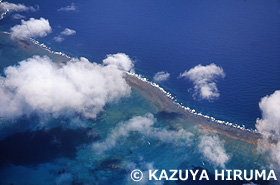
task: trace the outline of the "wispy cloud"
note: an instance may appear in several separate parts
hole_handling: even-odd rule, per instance
[[[55,37],[52,39],[56,42],[60,42],[59,43],[64,41],[65,39],[65,38],[59,35]]]
[[[26,17],[26,16],[19,14],[15,14],[11,16],[13,17],[12,18],[17,20],[20,19],[25,19]]]
[[[17,4],[6,2],[2,2],[2,4],[0,0],[0,9],[3,10],[8,10],[10,12],[17,12],[32,11],[37,11],[39,8],[39,6],[37,5],[33,7],[34,6],[27,6],[23,4]]]
[[[133,162],[129,162],[126,166],[127,170],[130,172],[136,169],[141,169],[143,176],[142,180],[137,182],[137,184],[144,185],[148,184],[155,185],[163,185],[164,183],[164,181],[149,181],[149,170],[153,170],[157,169],[155,168],[153,163],[141,161],[140,163],[136,164]],[[127,179],[128,185],[131,181],[131,174],[129,173],[127,177]]]
[[[72,174],[68,173],[64,173],[58,176],[60,177],[57,178],[55,182],[56,182],[56,185],[61,185],[72,184],[73,178]]]
[[[72,3],[72,4],[65,7],[62,7],[57,10],[58,11],[63,11],[67,12],[72,11],[77,11],[77,7],[76,7],[75,3]]]
[[[191,69],[187,71],[184,71],[180,76],[188,79],[193,82],[194,86],[195,94],[193,95],[198,95],[200,98],[208,100],[212,100],[219,97],[220,95],[215,81],[216,81],[217,78],[224,78],[225,74],[222,67],[217,66],[217,65],[212,63],[212,64],[204,66],[200,65],[198,65]]]
[[[118,124],[118,126],[114,129],[112,131],[108,136],[103,142],[94,143],[93,146],[94,151],[98,153],[102,153],[109,150],[113,148],[119,143],[120,139],[124,139],[128,137],[131,132],[138,132],[146,137],[159,140],[163,142],[170,143],[180,140],[182,140],[186,142],[190,141],[190,137],[193,135],[183,129],[181,129],[177,131],[172,131],[164,129],[157,128],[152,126],[156,120],[152,114],[148,114],[144,116],[136,116],[132,118],[128,121],[127,122]]]
[[[60,35],[68,36],[76,34],[76,31],[72,29],[67,28],[59,34],[62,34]]]
[[[225,168],[225,164],[229,161],[230,158],[228,154],[226,154],[226,151],[225,151],[223,142],[221,141],[220,140],[218,136],[209,136],[205,135],[207,136],[202,136],[199,144],[198,147],[200,151],[206,159],[216,166],[218,166],[224,168]]]
[[[34,112],[44,113],[58,115],[71,113],[78,113],[86,118],[96,118],[97,114],[101,112],[106,103],[118,101],[121,98],[130,95],[130,88],[124,78],[124,72],[116,67],[114,64],[99,64],[89,62],[86,58],[77,59],[73,59],[65,64],[59,64],[54,63],[47,57],[35,56],[21,62],[16,66],[9,66],[4,72],[5,76],[0,78],[1,83],[0,90],[0,117],[5,118],[12,118],[23,115],[27,115]],[[125,55],[123,54],[115,54],[118,55]]]
[[[63,31],[57,36],[53,38],[56,42],[60,42],[64,41],[66,36],[69,36],[77,34],[76,33],[76,31],[72,29],[67,28],[66,27],[64,31]]]
[[[168,80],[169,76],[170,78],[170,73],[162,71],[160,72],[158,72],[154,75],[153,80],[153,81],[158,82],[162,82]]]
[[[27,6],[23,4],[17,4],[6,2],[2,2],[2,0],[0,0],[0,20],[4,18],[4,15],[8,13],[9,11],[10,13],[17,12],[24,12],[31,11],[33,12],[39,10],[39,6],[38,5],[34,6]]]
[[[31,37],[31,38],[44,37],[48,35],[52,30],[48,20],[47,20],[43,18],[37,19],[31,18],[27,21],[22,20],[20,25],[17,25],[11,28],[11,38],[14,39],[23,39]]]

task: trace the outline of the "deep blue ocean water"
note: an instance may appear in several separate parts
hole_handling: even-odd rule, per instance
[[[49,20],[53,30],[52,34],[39,40],[56,51],[61,51],[73,57],[84,56],[95,62],[101,62],[107,54],[122,52],[130,56],[135,62],[135,71],[152,80],[154,73],[165,70],[171,74],[171,78],[160,85],[177,97],[178,101],[205,114],[224,120],[246,125],[247,127],[254,128],[256,118],[261,116],[258,106],[261,97],[272,93],[280,87],[280,1],[274,0],[207,0],[180,0],[176,1],[166,0],[105,0],[101,1],[91,0],[72,1],[68,0],[52,1],[24,0],[10,0],[10,2],[41,6],[39,12],[22,13],[28,17],[45,18]],[[1,121],[0,128],[0,184],[133,184],[129,178],[130,170],[128,166],[132,164],[143,170],[148,169],[147,165],[151,163],[157,169],[184,169],[205,168],[213,173],[213,165],[206,160],[197,149],[200,134],[191,122],[195,120],[168,119],[169,114],[159,113],[140,95],[133,91],[131,97],[116,104],[105,105],[106,112],[95,120],[81,120],[90,126],[83,128],[73,128],[67,124],[72,117],[59,117],[46,119],[46,128],[38,126],[40,119],[36,115],[15,120]],[[126,121],[136,115],[144,115],[148,112],[154,114],[157,119],[156,127],[174,130],[182,127],[195,134],[192,143],[177,143],[167,144],[156,139],[146,137],[138,133],[131,134],[128,139],[121,140],[116,147],[103,155],[98,154],[86,145],[104,140],[119,122]],[[220,98],[212,102],[201,100],[194,100],[189,90],[193,85],[189,81],[178,78],[180,73],[199,64],[205,65],[213,63],[223,67],[227,77],[218,81],[218,88],[221,94]],[[257,153],[255,146],[220,135],[220,139],[225,142],[225,149],[231,158],[225,167],[236,169],[259,169],[266,165],[265,159]],[[14,65],[15,61],[24,59],[29,53],[22,53],[13,44],[1,49],[6,60],[1,62],[0,67]],[[52,39],[66,28],[77,30],[77,35],[67,37],[62,43],[57,43]],[[6,31],[21,21],[13,20],[10,15],[0,21],[0,30]],[[75,12],[60,12],[56,10],[74,2],[79,10]],[[246,182],[206,182],[196,181],[189,184],[243,184]]]
[[[13,0],[12,2],[19,2],[28,5],[40,5],[40,11],[24,14],[36,18],[43,17],[49,20],[54,32],[47,37],[38,40],[45,43],[54,50],[61,51],[75,57],[85,56],[92,61],[99,62],[108,54],[122,52],[127,54],[135,60],[136,72],[141,74],[151,79],[157,71],[166,71],[171,74],[171,78],[160,85],[177,97],[178,101],[205,114],[224,120],[240,124],[244,124],[248,127],[254,128],[256,118],[261,117],[258,103],[262,97],[272,93],[280,87],[280,0],[215,0],[211,1],[203,0],[180,0],[176,1],[168,0],[143,0],[139,1],[133,0],[107,0],[101,1],[93,0],[89,1],[85,0],[76,1],[66,0],[59,1]],[[218,88],[221,95],[218,100],[210,102],[202,100],[194,100],[189,90],[192,86],[192,82],[182,79],[177,79],[180,73],[199,64],[205,65],[214,63],[224,68],[226,75],[225,79],[218,80]],[[58,35],[65,28],[70,28],[77,31],[77,35],[68,37],[61,43],[56,43],[52,38]],[[19,23],[19,20],[13,20],[8,17],[0,22],[1,30],[7,30],[12,26]],[[79,11],[75,12],[58,12],[57,9],[71,4],[74,1]]]

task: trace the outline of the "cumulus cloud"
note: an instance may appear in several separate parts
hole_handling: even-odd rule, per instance
[[[58,36],[54,37],[54,40],[57,42],[61,42],[65,40],[65,36],[69,36],[77,34],[76,33],[76,31],[72,29],[66,28],[65,30],[61,32]]]
[[[257,129],[261,134],[263,138],[259,141],[259,146],[261,150],[268,151],[273,161],[277,162],[278,165],[280,165],[280,111],[280,90],[277,90],[272,94],[268,96],[263,97],[259,103],[259,106],[262,113],[262,118],[256,120],[256,127]]]
[[[256,129],[257,127],[258,131],[262,133],[264,137],[269,138],[267,137],[272,137],[276,139],[280,139],[280,90],[277,90],[272,94],[268,96],[263,97],[259,103],[260,110],[262,111],[262,118],[257,120]]]
[[[169,76],[170,78],[170,73],[162,71],[160,72],[158,72],[154,75],[153,80],[153,81],[158,82],[162,82],[168,80]]]
[[[129,57],[126,54],[122,53],[117,53],[119,54],[107,55],[106,59],[103,60],[103,63],[107,65],[113,65],[117,68],[124,71],[129,71],[133,69],[134,65],[131,61]]]
[[[57,115],[71,113],[78,113],[87,118],[96,118],[97,114],[101,112],[106,103],[118,101],[122,97],[127,97],[130,93],[130,88],[124,78],[125,73],[117,68],[113,65],[103,65],[95,63],[90,63],[86,58],[77,59],[73,59],[65,64],[58,64],[54,63],[47,57],[35,56],[26,60],[22,61],[16,66],[11,66],[4,70],[5,77],[0,77],[1,82],[0,91],[0,117],[5,118],[9,118],[17,116],[27,115],[32,112],[49,113]]]
[[[152,114],[148,114],[144,116],[136,116],[132,118],[128,121],[127,122],[118,124],[118,126],[114,129],[112,131],[106,139],[102,142],[94,143],[93,145],[93,149],[98,153],[102,153],[109,150],[113,148],[119,143],[120,139],[124,139],[128,137],[129,137],[130,133],[133,132],[138,132],[146,137],[159,140],[163,142],[170,143],[180,140],[187,141],[189,141],[192,134],[188,132],[187,132],[183,129],[181,129],[177,131],[171,131],[164,129],[153,127],[154,122],[155,124],[155,119],[153,115]]]
[[[220,140],[218,136],[209,136],[205,135],[204,137],[203,135],[198,146],[199,149],[203,156],[213,164],[220,167],[225,168],[225,163],[227,163],[228,162],[230,158],[228,154],[226,154],[226,151],[225,151],[223,142],[221,141]]]
[[[77,8],[75,4],[73,2],[72,4],[65,7],[62,7],[57,10],[58,11],[63,11],[67,12],[72,11],[77,11]]]
[[[184,71],[180,76],[188,79],[193,82],[194,86],[195,94],[193,95],[198,95],[199,97],[203,99],[210,100],[217,98],[220,96],[216,83],[216,79],[219,78],[224,78],[225,74],[222,67],[217,66],[217,65],[212,63],[212,64],[204,66],[200,65],[198,65],[188,71]]]
[[[27,21],[22,20],[20,25],[17,25],[11,28],[11,38],[14,39],[24,39],[30,37],[32,38],[43,37],[47,36],[52,30],[48,20],[47,20],[43,18],[37,19],[31,18]]]
[[[26,6],[23,4],[17,4],[6,2],[2,2],[2,4],[0,0],[0,10],[2,11],[17,12],[33,11],[33,12],[38,10],[39,8],[39,7],[37,4],[35,7],[31,6]]]

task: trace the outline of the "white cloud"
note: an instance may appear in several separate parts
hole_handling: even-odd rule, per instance
[[[72,4],[65,7],[63,7],[57,10],[59,11],[63,11],[67,12],[72,11],[77,11],[77,8],[75,4],[73,2]]]
[[[35,7],[30,6],[26,6],[23,4],[17,4],[6,2],[2,2],[2,0],[0,0],[0,20],[4,18],[5,15],[9,12],[21,12],[32,11],[36,11],[40,8],[39,7],[37,4]]]
[[[76,34],[76,31],[72,29],[66,28],[65,30],[61,32],[61,35],[68,36]]]
[[[153,81],[158,82],[162,82],[168,80],[169,76],[170,78],[170,73],[162,71],[160,72],[158,72],[154,75],[153,80]]]
[[[193,82],[194,86],[195,94],[193,95],[199,95],[202,99],[211,100],[219,97],[220,95],[218,91],[216,83],[216,79],[220,77],[223,78],[225,77],[225,74],[222,68],[212,63],[212,64],[204,66],[200,65],[198,65],[188,71],[183,72],[180,76],[180,77],[184,77],[188,79]]]
[[[54,39],[56,42],[60,42],[64,41],[66,36],[69,36],[77,34],[76,33],[76,31],[68,28],[65,28],[65,30],[61,32],[58,36],[54,37]]]
[[[263,97],[259,103],[259,106],[262,112],[262,118],[257,120],[256,129],[257,127],[258,131],[262,133],[266,138],[271,137],[275,138],[276,139],[280,139],[280,89],[269,96],[267,96]]]
[[[127,164],[126,165],[127,170],[130,172],[131,172],[136,169],[141,169],[142,174],[143,172],[143,176],[142,180],[137,182],[137,184],[146,185],[146,184],[163,185],[164,183],[164,181],[149,181],[149,170],[153,170],[152,171],[156,170],[153,163],[146,162],[142,162],[142,161],[138,164],[133,163],[135,162],[130,162]],[[128,183],[129,185],[131,181],[131,174],[129,173],[126,178]]]
[[[225,168],[225,163],[227,163],[228,162],[230,158],[228,154],[226,154],[226,151],[225,151],[223,142],[221,141],[220,140],[218,136],[202,136],[201,140],[198,146],[198,147],[200,151],[204,156],[205,158],[215,165],[220,167]]]
[[[20,14],[16,14],[12,15],[13,20],[14,19],[18,19],[16,20],[21,19],[25,19],[26,17]]]
[[[65,64],[58,64],[54,63],[47,57],[35,56],[19,63],[19,65],[9,67],[4,71],[5,77],[1,77],[0,96],[0,117],[5,118],[9,118],[23,115],[27,115],[34,111],[42,113],[52,113],[57,115],[77,112],[87,118],[96,118],[97,114],[101,112],[106,103],[118,101],[122,97],[130,95],[130,88],[127,84],[124,78],[124,72],[119,70],[113,65],[102,65],[90,62],[84,58],[71,60]]]
[[[58,36],[57,36],[53,38],[55,42],[62,42],[66,39],[60,35]]]
[[[107,65],[113,65],[117,67],[118,69],[126,71],[129,71],[133,69],[134,65],[131,61],[131,60],[126,54],[122,53],[117,53],[119,54],[107,55],[106,59],[103,60],[103,63]]]
[[[270,155],[270,159],[274,160],[279,166],[280,164],[280,90],[277,90],[272,94],[268,96],[263,97],[259,103],[259,106],[262,112],[262,118],[256,120],[256,126],[257,130],[261,133],[263,138],[259,140],[259,149],[263,150],[264,151],[268,151]]]
[[[40,8],[39,7],[37,4],[35,7],[31,6],[26,6],[23,4],[17,4],[6,2],[2,2],[2,4],[0,0],[1,5],[0,3],[0,10],[5,10],[6,12],[6,10],[10,12],[19,12],[32,11],[36,11]]]
[[[266,145],[265,148],[269,151],[271,159],[270,157],[270,159],[278,164],[279,167],[280,165],[280,143],[278,140],[276,143],[272,143],[267,140],[264,141],[266,142],[262,141],[264,143],[261,143]],[[262,146],[261,144],[259,147]]]
[[[148,114],[144,116],[136,116],[132,118],[128,121],[127,122],[118,124],[118,126],[114,129],[112,131],[108,136],[103,142],[94,143],[93,145],[93,149],[98,153],[102,153],[109,150],[113,148],[118,144],[120,139],[124,139],[128,137],[131,132],[136,132],[136,131],[145,136],[149,138],[151,138],[159,140],[163,142],[170,143],[180,140],[187,141],[189,141],[192,134],[188,132],[187,132],[183,129],[181,129],[177,131],[171,131],[164,129],[160,129],[152,126],[155,122],[155,119],[152,114]]]
[[[48,20],[47,20],[43,18],[37,19],[31,18],[27,21],[22,20],[21,22],[21,25],[17,25],[11,28],[11,38],[14,39],[22,39],[30,37],[33,38],[40,37],[44,37],[48,35],[52,30]]]

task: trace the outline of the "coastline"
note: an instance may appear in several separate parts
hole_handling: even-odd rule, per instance
[[[145,78],[140,75],[133,73],[129,72],[125,74],[125,78],[128,84],[152,104],[156,107],[158,111],[165,111],[171,113],[179,113],[184,118],[191,118],[195,120],[194,124],[201,128],[202,130],[213,133],[217,133],[225,136],[232,139],[237,140],[243,141],[251,144],[256,145],[260,135],[256,130],[246,129],[244,125],[242,126],[228,122],[217,120],[213,117],[208,116],[201,113],[198,113],[193,109],[184,106],[176,101],[176,100],[171,94],[167,92],[157,84],[149,81]],[[23,48],[26,52],[31,50],[33,51],[29,54],[33,56],[36,49],[40,49],[41,52],[37,54],[46,55],[50,57],[55,62],[60,63],[64,63],[72,59],[71,57],[61,52],[54,52],[48,47],[44,44],[41,44],[37,41],[31,38],[24,40],[15,42],[18,46]],[[6,36],[10,35],[10,33],[0,31],[0,34]],[[34,51],[33,50],[34,45],[36,47]]]
[[[195,124],[203,130],[207,132],[216,133],[227,137],[235,140],[239,140],[256,146],[258,141],[261,137],[259,133],[255,130],[247,129],[238,125],[227,122],[221,121],[209,116],[206,116],[200,113],[196,113],[194,109],[190,109],[189,107],[184,107],[181,103],[176,102],[175,98],[171,96],[171,94],[167,92],[156,84],[149,81],[136,74],[132,73],[128,73],[125,77],[128,84],[137,91],[158,109],[158,111],[165,111],[171,113],[178,113],[185,118],[190,117],[196,120],[194,124]]]
[[[13,41],[9,38],[11,42],[12,43],[17,45],[22,48],[23,48],[24,52],[25,52],[31,55],[46,55],[50,57],[51,59],[56,61],[57,62],[66,62],[70,60],[71,60],[72,57],[69,56],[64,53],[60,52],[52,51],[50,47],[47,47],[44,43],[40,43],[40,42],[34,39],[30,38],[28,38],[24,40]],[[0,35],[5,37],[9,37],[11,35],[9,34],[11,33],[7,32],[0,31]],[[38,51],[40,53],[35,53]]]

